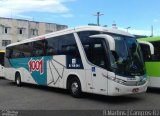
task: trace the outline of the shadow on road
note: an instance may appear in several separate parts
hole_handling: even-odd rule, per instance
[[[41,91],[50,92],[56,92],[60,94],[69,94],[69,92],[68,91],[63,89],[50,87],[46,86],[38,85],[30,84],[26,83],[28,84],[24,83],[23,82],[22,86],[19,87],[21,87],[32,88],[30,89],[36,90],[36,89]],[[13,82],[8,83],[13,86],[18,86]]]
[[[5,80],[5,78],[4,77],[0,77],[0,80]]]
[[[160,94],[160,88],[153,88],[149,87],[147,90],[147,93],[155,93]]]
[[[137,94],[138,95],[131,95],[117,96],[106,96],[100,95],[90,94],[86,94],[85,97],[87,99],[95,100],[100,102],[114,104],[126,104],[132,102],[137,102],[142,100],[144,99]]]
[[[131,95],[119,96],[108,96],[100,95],[85,93],[83,93],[83,97],[79,99],[84,99],[96,101],[104,103],[117,104],[115,105],[121,104],[125,104],[133,102],[137,102],[142,100],[145,98],[140,97],[139,94],[135,95]],[[67,90],[56,88],[43,86],[28,84],[23,84],[22,87],[25,87],[30,88],[36,90],[36,89],[42,91],[49,92],[53,92],[59,94],[66,95],[70,95],[70,94]],[[12,82],[8,83],[12,86],[16,86],[15,83]],[[74,97],[73,99],[75,99]]]

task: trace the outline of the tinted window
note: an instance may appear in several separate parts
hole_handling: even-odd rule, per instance
[[[78,48],[75,40],[74,35],[70,34],[71,35],[60,36],[59,39],[59,54],[73,56],[71,57],[77,58],[81,57],[80,56]]]
[[[45,40],[39,40],[41,41],[36,41],[32,43],[32,47],[33,49],[32,53],[32,57],[36,56],[34,57],[43,56],[45,55]]]
[[[12,51],[12,47],[8,47],[7,49],[6,47],[6,55],[4,55],[8,58],[11,58]]]
[[[30,43],[27,43],[23,44],[23,51],[24,57],[31,57],[32,56],[33,46],[32,45],[34,44]]]
[[[96,31],[82,31],[84,32],[79,32],[78,34],[82,43],[84,49],[87,57],[90,62],[91,59],[91,45],[90,36],[93,35],[100,34],[100,32]]]
[[[107,51],[107,45],[104,39],[100,38],[90,38],[91,34],[92,35],[100,34],[100,32],[96,31],[86,31],[82,32],[79,32],[78,34],[84,49],[88,60],[92,63],[100,67],[105,68],[110,67],[106,65],[110,63],[106,63],[109,62],[107,56],[108,56]]]
[[[154,48],[154,57],[151,59],[154,61],[160,61],[160,42],[150,42],[153,44]]]
[[[22,50],[23,50],[23,45],[17,45],[13,47],[12,46],[11,54],[11,58],[17,58],[24,57]]]
[[[79,51],[77,45],[73,34],[67,34],[69,35],[65,35],[51,38],[47,39],[47,49],[46,51],[47,55],[68,55],[76,58],[79,57],[80,57]]]
[[[11,58],[20,58],[25,57],[24,53],[23,52],[23,45],[18,45],[11,47],[7,48],[6,53],[6,57]]]
[[[46,48],[46,55],[58,55],[58,38],[56,37],[52,38],[47,39]]]
[[[106,68],[106,54],[105,47],[105,43],[104,39],[98,38],[94,38],[91,43],[92,48],[91,51],[91,56],[93,57],[90,57],[90,61],[94,64],[103,68]]]
[[[41,40],[33,42],[27,43],[20,45],[15,46],[7,48],[6,57],[11,58],[16,58],[31,57],[35,57],[49,55],[67,55],[76,58],[80,58],[80,54],[78,48],[73,34],[69,34],[67,35],[59,36],[57,37],[49,38],[46,40]]]
[[[34,57],[43,56],[45,55],[45,51],[44,47],[45,49],[45,44],[44,40],[39,40],[41,41],[37,41],[23,44],[14,46],[12,47],[7,48],[6,55],[6,57],[11,58],[19,58],[30,57]]]

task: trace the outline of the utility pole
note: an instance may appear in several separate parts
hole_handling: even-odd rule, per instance
[[[99,20],[100,16],[105,15],[100,13],[100,12],[96,12],[98,13],[93,16],[97,16],[97,26],[100,26],[100,21]]]
[[[153,37],[153,24],[151,27],[151,37]]]
[[[128,30],[132,27],[128,27],[126,28],[127,30],[128,33]]]

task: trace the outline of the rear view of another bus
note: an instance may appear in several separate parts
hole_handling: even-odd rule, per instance
[[[5,51],[4,50],[0,50],[0,77],[4,77],[4,57]]]
[[[142,48],[142,49],[145,62],[145,63],[147,74],[149,78],[149,87],[158,87],[159,89],[160,85],[160,37],[150,37],[146,38],[142,38],[138,40],[145,42],[150,42],[148,43],[152,44],[154,52],[154,54],[150,56],[151,55],[148,55],[149,48],[148,48],[145,46],[140,47]]]

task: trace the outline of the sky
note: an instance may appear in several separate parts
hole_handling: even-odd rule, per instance
[[[100,18],[100,25],[102,26],[106,25],[109,27],[111,27],[114,21],[116,23],[118,28],[126,31],[126,27],[130,27],[127,31],[133,34],[146,35],[151,35],[151,26],[153,26],[154,32],[154,36],[160,36],[160,0],[0,0],[0,17],[14,18],[19,19],[28,19],[26,20],[45,22],[62,24],[64,25],[68,25],[68,27],[75,27],[84,25],[88,25],[90,23],[96,24],[97,22],[97,18],[98,17],[94,16],[97,12],[101,12],[103,14]]]

